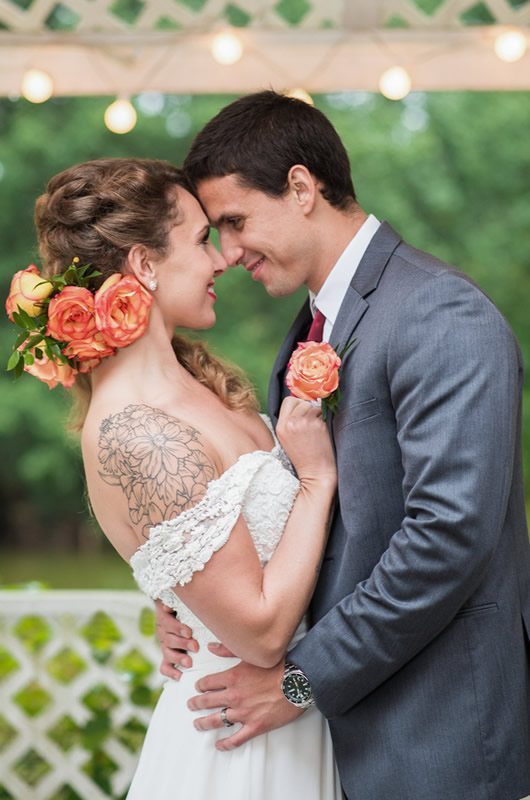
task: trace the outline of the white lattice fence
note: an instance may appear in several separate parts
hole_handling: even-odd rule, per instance
[[[150,603],[139,592],[87,591],[2,591],[0,595],[0,800],[105,800],[124,797],[131,779],[147,723],[162,680],[158,672],[160,655],[153,636],[153,613]]]

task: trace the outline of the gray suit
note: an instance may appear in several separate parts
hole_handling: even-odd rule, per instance
[[[338,500],[332,530],[311,608],[314,626],[289,656],[309,676],[319,708],[329,720],[344,789],[349,800],[516,800],[530,793],[530,554],[525,519],[520,444],[522,367],[519,351],[508,325],[492,303],[468,278],[427,254],[411,248],[385,222],[374,236],[351,283],[332,332],[331,344],[341,347],[353,336],[357,344],[344,361],[341,382],[343,397],[332,424],[339,474]],[[309,324],[310,314],[306,303],[285,340],[276,363],[269,394],[271,415],[277,415],[286,360]]]

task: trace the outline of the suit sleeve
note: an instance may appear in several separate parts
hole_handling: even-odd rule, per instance
[[[481,583],[496,548],[505,518],[515,457],[521,377],[520,355],[511,331],[492,303],[474,286],[451,272],[429,279],[406,299],[390,334],[387,360],[387,375],[404,472],[403,486],[405,517],[370,576],[321,619],[289,654],[289,659],[302,668],[310,680],[319,709],[329,718],[342,714],[369,694],[423,649],[452,621],[453,617]]]

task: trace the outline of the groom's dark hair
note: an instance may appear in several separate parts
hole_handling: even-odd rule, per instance
[[[304,165],[321,184],[321,193],[330,204],[340,209],[347,209],[356,201],[348,156],[340,138],[331,123],[323,113],[305,102],[271,91],[264,91],[242,97],[223,108],[197,135],[184,162],[184,170],[195,186],[205,179],[235,174],[241,179],[242,184],[274,197],[282,196],[287,189],[287,179],[290,168],[296,164]]]

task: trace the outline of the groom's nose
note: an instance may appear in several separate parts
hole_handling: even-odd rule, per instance
[[[238,242],[236,237],[232,231],[222,231],[219,235],[219,242],[222,255],[229,266],[237,266],[243,259],[244,249]]]

